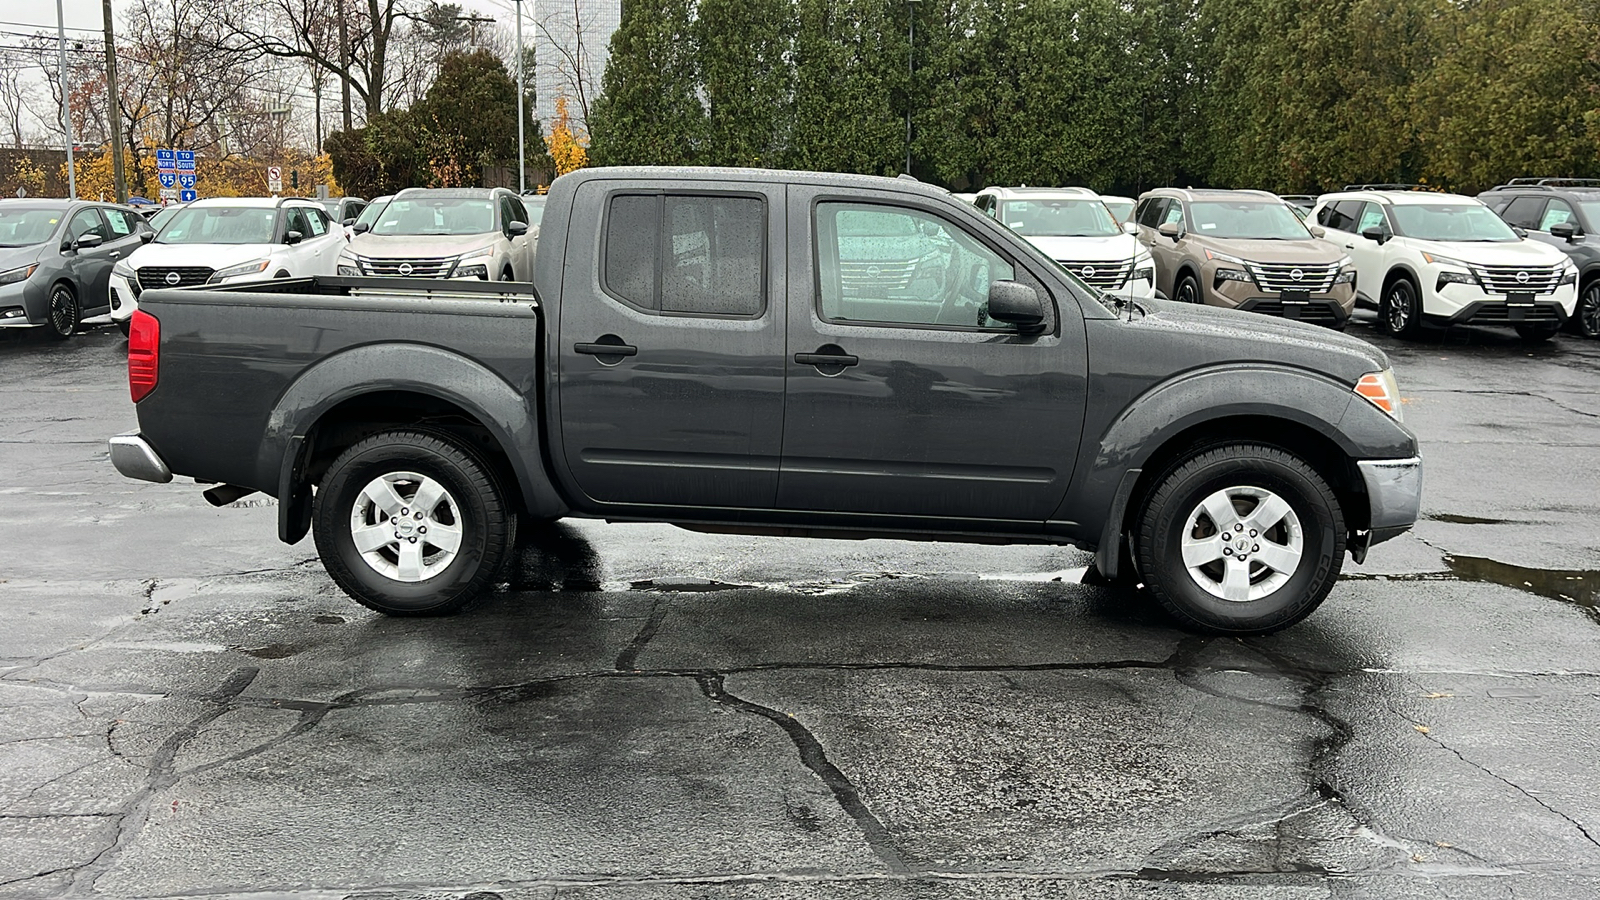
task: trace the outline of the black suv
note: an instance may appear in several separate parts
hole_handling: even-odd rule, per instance
[[[1600,179],[1541,178],[1518,178],[1480,194],[1478,198],[1510,225],[1525,230],[1529,237],[1548,243],[1567,253],[1580,272],[1578,305],[1568,325],[1575,331],[1589,338],[1600,338]]]

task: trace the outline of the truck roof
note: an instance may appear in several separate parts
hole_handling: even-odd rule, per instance
[[[889,190],[935,198],[949,199],[949,193],[942,189],[908,178],[802,171],[780,171],[759,169],[712,167],[633,166],[629,167],[595,167],[581,169],[558,178],[555,182],[576,185],[586,181],[615,179],[638,180],[776,183],[844,187],[857,187],[875,190]]]

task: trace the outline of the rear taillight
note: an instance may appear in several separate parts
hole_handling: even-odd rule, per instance
[[[137,403],[151,392],[156,386],[158,378],[160,327],[158,319],[143,310],[136,310],[130,320],[128,358],[128,374],[132,400]]]

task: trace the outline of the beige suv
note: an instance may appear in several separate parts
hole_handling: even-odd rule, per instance
[[[1141,195],[1135,214],[1141,240],[1149,247],[1155,260],[1158,290],[1170,299],[1257,312],[1344,329],[1355,305],[1355,268],[1349,256],[1331,242],[1323,240],[1321,227],[1306,227],[1281,198],[1262,191],[1157,189]]]

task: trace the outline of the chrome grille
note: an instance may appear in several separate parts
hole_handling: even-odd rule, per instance
[[[209,267],[143,267],[138,270],[138,278],[141,289],[154,289],[205,284],[216,270]],[[176,281],[169,280],[169,276],[174,273],[178,276]]]
[[[1286,291],[1304,290],[1314,294],[1329,292],[1338,271],[1337,264],[1284,264],[1247,262],[1250,273],[1262,290],[1275,293]]]
[[[863,261],[841,260],[840,265],[841,285],[845,293],[858,295],[866,291],[904,291],[908,289],[916,270],[918,260],[902,261]]]
[[[363,274],[370,276],[434,278],[446,277],[453,269],[457,261],[457,257],[452,256],[441,258],[406,258],[378,259],[362,257],[357,260]]]
[[[1120,289],[1131,275],[1134,260],[1130,260],[1086,261],[1056,260],[1059,264],[1091,286],[1104,290],[1113,290]]]
[[[1471,266],[1487,293],[1494,294],[1526,293],[1537,294],[1552,293],[1558,285],[1562,274],[1562,267],[1520,266]]]

